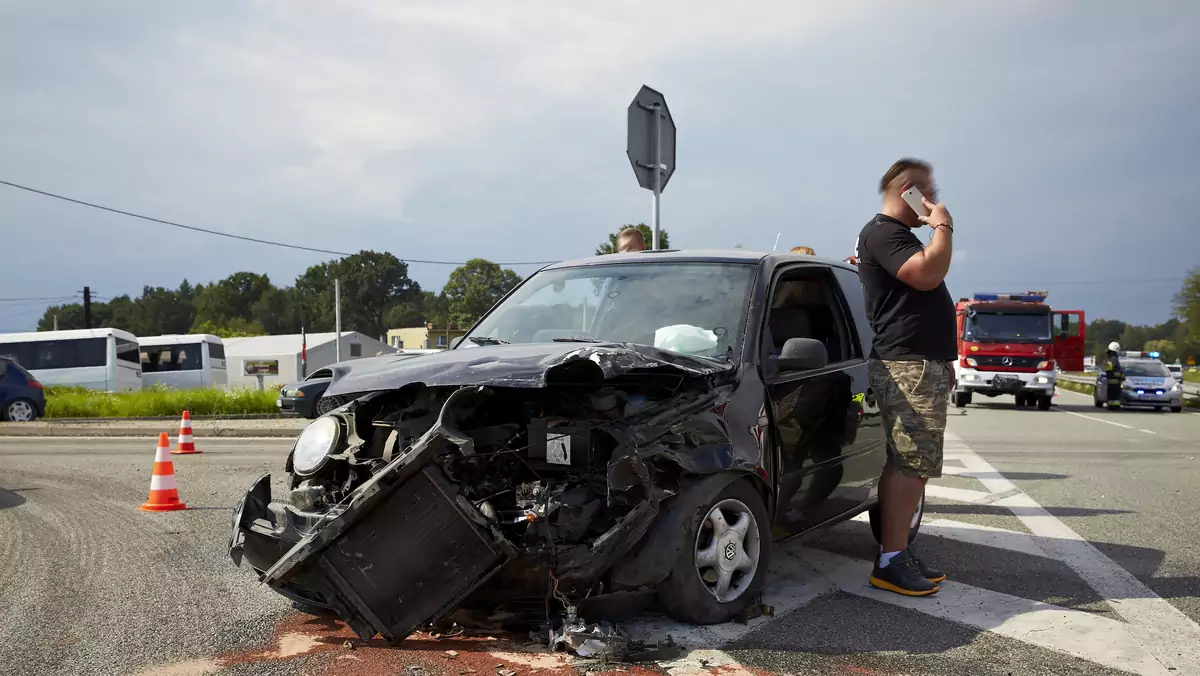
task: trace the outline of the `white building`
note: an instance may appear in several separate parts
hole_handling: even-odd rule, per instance
[[[276,387],[301,380],[301,360],[302,334],[279,335],[223,339],[225,350],[229,388],[258,387],[258,376],[247,374],[247,367],[264,373],[264,387]],[[343,331],[341,339],[341,361],[365,357],[372,357],[382,353],[395,353],[395,349],[376,339],[354,331]],[[336,362],[336,333],[307,333],[307,373]]]

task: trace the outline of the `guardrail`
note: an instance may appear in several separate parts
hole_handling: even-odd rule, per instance
[[[1063,373],[1057,373],[1057,379],[1063,381],[1092,386],[1095,386],[1095,376],[1081,376],[1073,374]],[[1200,400],[1200,387],[1189,383],[1183,383],[1184,393],[1185,400]]]

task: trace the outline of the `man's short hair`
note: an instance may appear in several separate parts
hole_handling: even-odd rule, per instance
[[[791,248],[791,253],[804,254],[811,255],[815,255],[815,251],[811,247],[805,246],[796,246]]]
[[[932,168],[929,163],[913,158],[902,158],[894,163],[885,173],[881,179],[879,185],[879,191],[881,194],[886,193],[889,188],[899,177],[907,172],[915,169],[923,171],[927,173],[932,173]]]

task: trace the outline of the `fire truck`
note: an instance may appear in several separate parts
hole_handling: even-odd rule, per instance
[[[1041,410],[1049,410],[1053,401],[1057,371],[1082,371],[1085,348],[1085,320],[1083,310],[1053,310],[1046,302],[1048,292],[1031,292],[1022,293],[979,293],[971,299],[962,298],[956,305],[958,340],[958,358],[955,364],[955,385],[953,400],[956,407],[966,407],[975,396],[995,397],[1002,395],[1014,396],[1018,407],[1036,406]]]

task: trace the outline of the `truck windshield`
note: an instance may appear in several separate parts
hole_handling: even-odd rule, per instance
[[[962,339],[975,342],[1050,342],[1052,338],[1051,327],[1051,316],[1047,313],[1033,314],[1029,313],[983,312],[978,311],[968,315]]]
[[[458,349],[507,343],[610,342],[643,344],[696,356],[724,358],[739,351],[756,266],[737,263],[669,263],[665,262],[584,266],[541,271],[523,284],[465,336]]]

